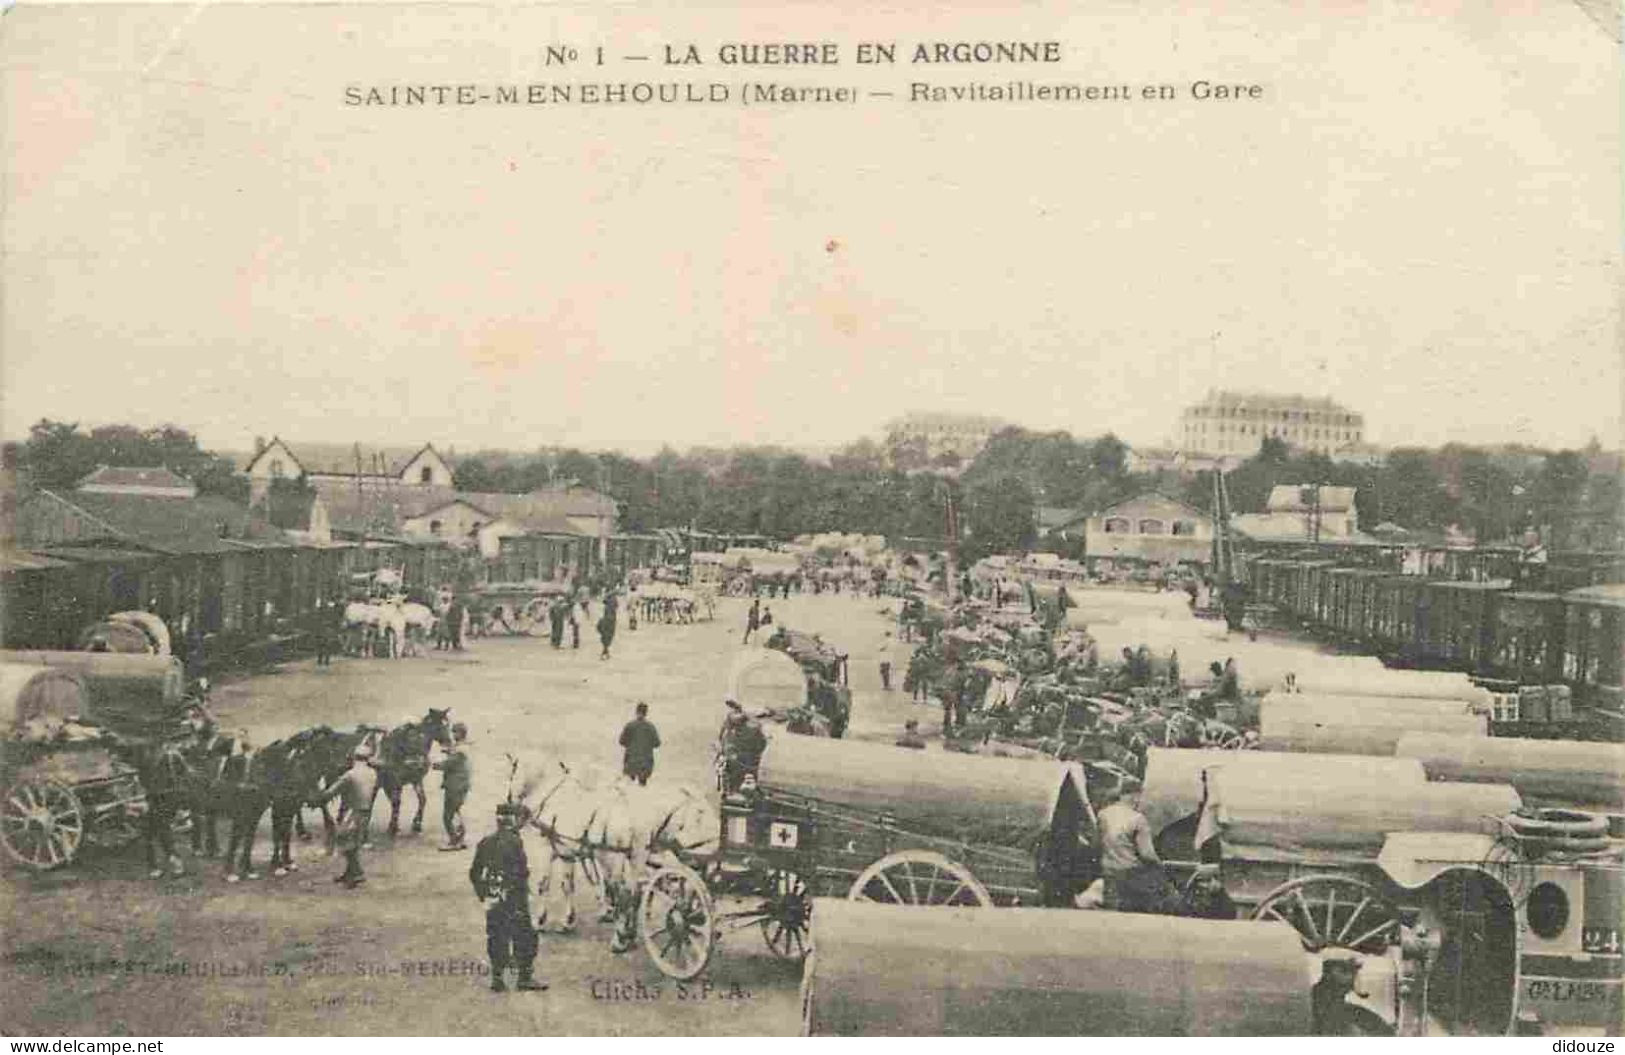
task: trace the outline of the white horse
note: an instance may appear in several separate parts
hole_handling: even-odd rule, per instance
[[[406,603],[399,606],[399,611],[403,628],[404,645],[402,655],[416,656],[420,654],[422,645],[433,637],[439,617],[432,609],[421,604],[413,603]]]
[[[709,858],[720,846],[720,820],[703,795],[677,785],[640,786],[619,776],[611,777],[592,770],[574,771],[561,763],[551,770],[545,769],[526,779],[519,797],[529,810],[528,825],[543,838],[543,849],[536,863],[540,901],[537,928],[545,926],[550,915],[549,896],[556,877],[564,903],[561,931],[573,931],[578,923],[575,900],[577,870],[584,873],[595,894],[600,919],[616,921],[612,950],[620,953],[630,947],[635,937],[637,900],[643,879],[651,868],[670,861]]]
[[[400,658],[405,641],[407,626],[401,605],[393,602],[366,603],[352,602],[347,604],[344,613],[347,635],[354,646],[355,655],[375,655],[381,647],[387,658]]]

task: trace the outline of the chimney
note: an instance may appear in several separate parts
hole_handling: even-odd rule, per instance
[[[254,436],[254,453],[256,457],[264,451],[268,443],[263,436]]]

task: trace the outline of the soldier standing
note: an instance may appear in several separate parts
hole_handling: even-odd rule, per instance
[[[447,842],[440,848],[445,851],[459,851],[467,848],[465,841],[466,830],[461,817],[461,810],[471,787],[471,763],[467,754],[467,725],[459,722],[452,726],[453,741],[444,758],[432,767],[442,771],[443,812],[442,820]]]
[[[370,763],[372,751],[364,741],[351,752],[351,768],[320,793],[317,803],[324,803],[341,794],[347,815],[337,834],[337,845],[345,853],[346,863],[344,872],[333,880],[353,890],[367,881],[359,857],[370,827],[370,812],[377,786],[377,775]]]
[[[505,801],[496,808],[498,829],[480,841],[476,848],[469,876],[477,897],[483,902],[489,901],[486,917],[487,947],[491,970],[491,990],[499,993],[507,990],[503,975],[510,963],[517,969],[516,989],[520,991],[539,991],[547,989],[547,985],[534,979],[533,972],[538,943],[531,921],[528,897],[528,864],[519,831],[519,806]]]

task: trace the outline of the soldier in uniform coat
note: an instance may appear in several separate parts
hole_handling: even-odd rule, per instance
[[[517,971],[516,989],[522,991],[544,991],[548,986],[534,979],[533,972],[538,943],[531,921],[528,893],[528,863],[519,831],[519,806],[505,801],[496,810],[498,829],[478,842],[469,874],[476,896],[483,902],[488,902],[486,920],[487,947],[491,971],[491,987],[494,992],[506,992],[504,973],[511,963]]]
[[[432,767],[441,771],[443,800],[442,822],[447,841],[440,849],[447,851],[466,850],[465,831],[461,810],[471,787],[471,762],[467,753],[468,741],[466,724],[459,722],[452,726],[453,741],[442,760],[434,763]]]
[[[342,794],[346,816],[337,833],[337,846],[345,852],[346,866],[344,872],[334,880],[353,890],[367,880],[359,858],[370,827],[370,812],[377,786],[378,777],[370,762],[373,751],[363,742],[352,751],[350,768],[320,793],[318,801],[325,802]]]

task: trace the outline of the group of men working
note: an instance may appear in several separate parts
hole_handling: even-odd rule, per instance
[[[336,845],[345,855],[345,870],[333,880],[353,890],[365,883],[366,877],[361,859],[370,825],[370,814],[378,786],[378,775],[374,767],[372,747],[364,740],[351,751],[349,768],[319,792],[317,802],[322,805],[338,797],[342,803],[344,817],[336,833]],[[460,814],[471,786],[472,766],[467,753],[468,731],[466,724],[457,722],[452,728],[452,742],[432,768],[441,771],[443,795],[442,823],[447,839],[441,850],[456,851],[465,849],[466,829]]]

